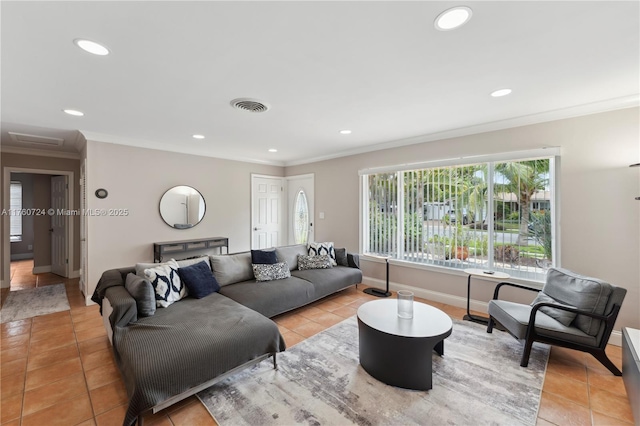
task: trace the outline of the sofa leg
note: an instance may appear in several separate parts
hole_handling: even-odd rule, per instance
[[[621,376],[622,374],[620,370],[613,364],[606,354],[604,350],[597,350],[599,351],[590,352],[593,356],[616,376]]]
[[[273,365],[274,369],[276,369],[277,371],[278,367],[277,364],[276,353],[273,353]]]

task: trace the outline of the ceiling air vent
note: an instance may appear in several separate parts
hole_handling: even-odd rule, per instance
[[[254,113],[258,113],[265,112],[270,109],[269,105],[265,103],[255,99],[243,98],[239,98],[231,101],[231,106],[237,109]]]
[[[24,134],[12,132],[8,132],[12,140],[17,143],[24,144],[34,145],[51,146],[62,146],[64,139],[60,138],[56,138],[46,137],[34,135]]]

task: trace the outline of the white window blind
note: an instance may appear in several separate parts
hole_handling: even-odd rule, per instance
[[[18,242],[22,240],[22,217],[21,213],[22,205],[22,184],[18,181],[10,181],[10,208],[11,212],[10,217],[10,241],[14,242]]]
[[[548,267],[555,264],[553,213],[555,192],[553,175],[554,157],[532,159],[434,167],[409,170],[363,174],[363,247],[365,254],[386,256],[406,261],[458,269],[471,268],[484,268],[504,271],[515,277],[542,280]]]

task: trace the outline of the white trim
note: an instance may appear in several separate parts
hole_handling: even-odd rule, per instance
[[[536,158],[541,158],[556,157],[561,155],[561,148],[550,146],[536,149],[517,151],[471,156],[464,156],[453,158],[427,161],[362,169],[358,171],[360,175],[395,172],[419,169],[452,166],[462,166],[470,164],[509,161],[515,161]]]
[[[45,266],[34,267],[32,270],[32,274],[49,273],[52,271],[51,265],[47,265]]]
[[[72,279],[79,278],[80,276],[80,270],[74,270],[69,272],[69,276],[68,278]]]
[[[2,189],[3,195],[3,206],[9,206],[9,190],[11,173],[15,172],[50,175],[63,175],[67,177],[67,183],[69,187],[67,193],[67,209],[72,210],[74,205],[74,192],[76,184],[73,171],[61,170],[35,169],[9,166],[5,166],[3,169],[4,184]],[[9,221],[9,215],[4,215],[2,224],[3,228],[3,233],[6,237],[5,241],[0,242],[3,246],[4,254],[2,261],[2,271],[10,275],[10,247],[9,230],[10,226]],[[73,215],[68,215],[66,223],[67,231],[66,240],[67,238],[67,258],[70,261],[74,258],[74,242]],[[70,262],[66,265],[66,273],[69,274]],[[8,280],[10,286],[10,277]]]
[[[80,159],[80,154],[76,152],[58,151],[43,149],[26,148],[22,147],[6,146],[6,145],[0,148],[0,152],[10,154],[16,154],[49,157],[72,159]]]
[[[415,287],[393,282],[389,283],[390,290],[396,291],[401,290],[407,290],[412,292],[418,297],[437,302],[461,308],[466,309],[466,297],[462,297]],[[368,285],[379,288],[385,288],[386,281],[369,277],[363,277],[362,284]],[[488,307],[488,303],[471,299],[470,304],[470,309],[475,311],[487,313]],[[622,332],[614,329],[607,344],[618,346],[622,345]]]
[[[5,280],[0,280],[0,288],[9,288],[8,281],[6,287],[5,284]]]
[[[517,117],[471,126],[441,131],[409,138],[360,147],[339,152],[334,154],[285,162],[284,167],[306,164],[359,154],[423,143],[496,131],[570,118],[623,109],[637,107],[640,103],[640,94],[633,95],[580,105],[529,115]]]

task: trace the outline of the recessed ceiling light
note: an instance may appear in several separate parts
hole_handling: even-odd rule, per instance
[[[459,6],[447,10],[438,15],[434,23],[437,30],[443,31],[447,31],[455,29],[463,25],[469,21],[472,15],[472,11],[469,7],[463,6]]]
[[[84,116],[84,113],[80,111],[71,109],[64,109],[63,112],[65,112],[67,114],[74,116]]]
[[[108,49],[104,46],[95,42],[89,40],[83,39],[75,39],[74,42],[77,46],[86,51],[95,55],[104,56],[110,53]]]
[[[500,97],[508,95],[513,91],[510,89],[506,88],[504,89],[500,89],[493,92],[491,94],[492,97]]]
[[[345,135],[350,134],[353,132],[350,130],[341,130],[340,133],[341,134]]]
[[[272,148],[267,151],[273,153],[279,152],[278,151],[278,150],[274,148]]]
[[[191,136],[195,139],[205,139],[205,135],[195,134]]]

